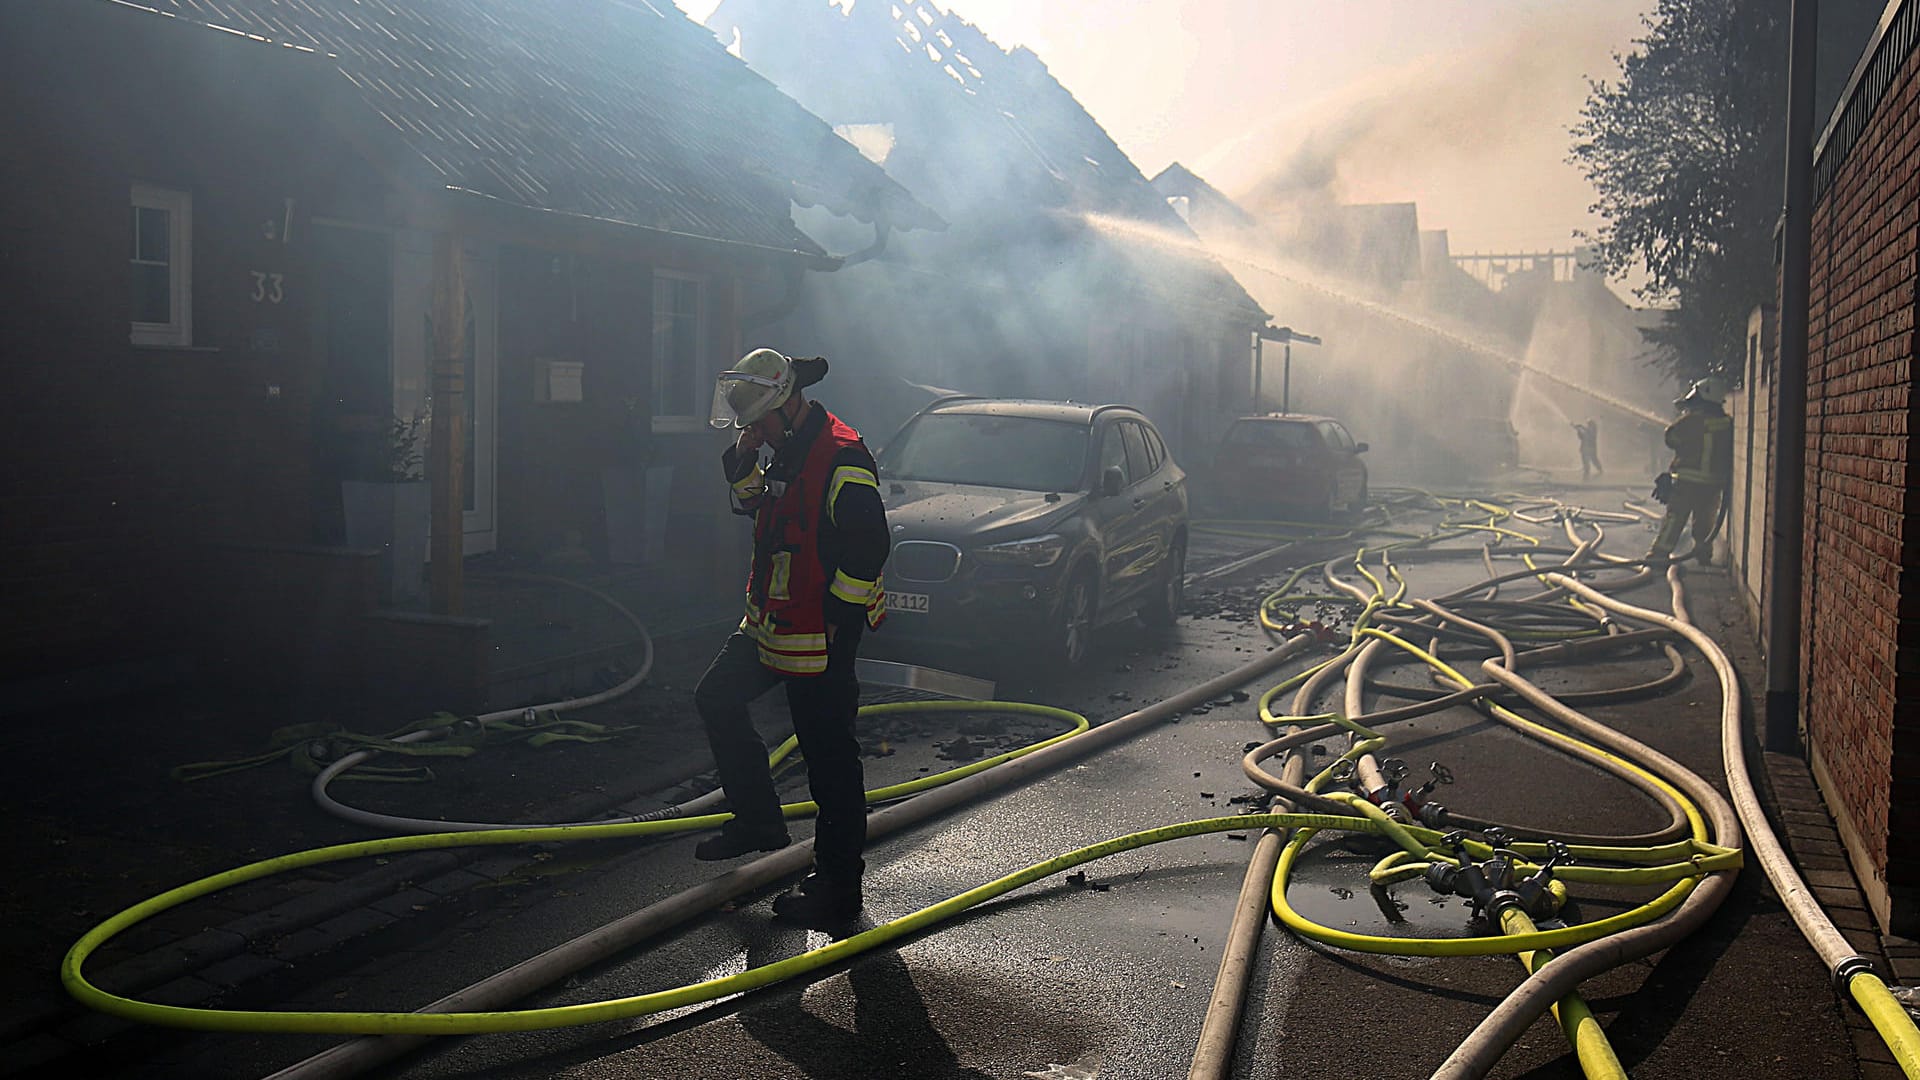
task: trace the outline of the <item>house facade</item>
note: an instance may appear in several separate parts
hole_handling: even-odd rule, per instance
[[[8,287],[0,541],[12,617],[0,648],[0,681],[46,686],[178,657],[184,635],[228,677],[319,685],[401,669],[436,668],[471,695],[484,680],[484,628],[454,612],[387,612],[427,555],[382,558],[354,544],[348,484],[427,474],[435,403],[458,412],[459,551],[512,568],[554,559],[675,563],[677,573],[733,576],[741,543],[707,481],[717,447],[705,421],[712,375],[741,353],[760,313],[776,309],[800,278],[841,264],[792,224],[796,201],[900,231],[943,224],[892,179],[671,7],[601,0],[564,6],[483,0],[366,5],[345,0],[121,3],[25,0],[0,9],[0,44],[15,135],[0,145],[0,273]]]

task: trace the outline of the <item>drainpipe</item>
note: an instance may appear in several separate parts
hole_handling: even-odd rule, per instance
[[[1263,349],[1264,336],[1256,330],[1253,343],[1253,351],[1252,394],[1254,411],[1261,411],[1260,398],[1262,386]]]
[[[1770,599],[1766,632],[1767,680],[1764,733],[1767,750],[1799,753],[1806,394],[1808,369],[1812,194],[1813,80],[1817,35],[1817,0],[1792,0],[1789,52],[1785,203],[1779,248],[1781,274],[1774,444],[1772,545],[1768,573]]]

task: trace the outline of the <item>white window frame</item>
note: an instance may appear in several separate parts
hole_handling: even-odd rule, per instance
[[[693,433],[708,427],[699,396],[703,381],[713,374],[708,354],[708,312],[710,300],[710,280],[704,275],[663,269],[655,271],[649,285],[649,313],[655,315],[654,297],[659,281],[666,280],[687,282],[696,285],[695,326],[692,383],[694,398],[687,406],[693,411],[685,413],[668,413],[660,411],[666,403],[660,400],[660,365],[667,361],[654,346],[654,339],[650,336],[651,367],[650,371],[651,427],[655,434]]]
[[[131,185],[130,207],[164,210],[169,213],[169,279],[170,319],[163,323],[131,321],[130,342],[135,346],[188,347],[192,345],[191,315],[192,249],[192,198],[190,192],[137,182]]]

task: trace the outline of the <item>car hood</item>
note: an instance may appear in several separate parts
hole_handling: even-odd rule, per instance
[[[970,540],[1002,532],[1041,532],[1059,518],[1071,513],[1086,497],[1084,493],[1061,493],[1051,502],[1046,493],[963,484],[903,480],[882,482],[882,496],[894,539]]]

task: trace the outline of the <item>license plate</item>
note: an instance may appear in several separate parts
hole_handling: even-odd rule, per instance
[[[905,612],[928,613],[930,604],[929,594],[897,592],[890,590],[885,593],[885,607],[890,612]]]

